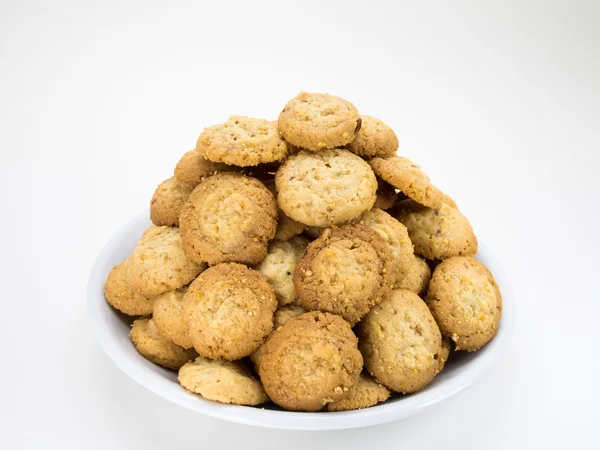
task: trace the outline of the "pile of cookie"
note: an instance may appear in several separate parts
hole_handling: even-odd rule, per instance
[[[202,131],[195,149],[184,154],[174,169],[174,176],[158,185],[150,204],[151,227],[145,231],[133,253],[111,270],[105,285],[106,301],[126,315],[143,317],[135,319],[129,336],[140,354],[152,362],[178,372],[178,380],[185,389],[213,401],[243,405],[259,405],[269,401],[291,411],[338,411],[370,407],[387,399],[393,393],[406,394],[422,390],[443,368],[452,351],[475,351],[491,341],[498,329],[503,299],[489,269],[474,258],[479,245],[471,226],[452,199],[433,185],[417,164],[397,155],[398,141],[393,129],[377,118],[361,115],[350,102],[332,95],[301,93],[287,103],[276,122],[237,116]]]

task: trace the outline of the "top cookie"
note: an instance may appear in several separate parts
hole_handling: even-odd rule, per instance
[[[421,171],[420,167],[405,157],[392,156],[385,158],[376,157],[370,160],[369,163],[376,174],[386,181],[402,191],[406,195],[421,204],[431,208],[438,209],[442,202],[442,192],[433,185],[425,174]]]
[[[360,130],[356,134],[355,139],[347,145],[347,149],[361,156],[370,158],[375,157],[387,157],[395,155],[398,148],[398,140],[393,130],[381,120],[370,116],[361,115],[362,123]]]
[[[351,142],[361,127],[361,119],[354,105],[344,99],[327,94],[302,92],[287,103],[279,117],[278,126],[280,133],[286,141],[295,146],[314,151],[329,148],[341,147]]]
[[[206,177],[211,176],[218,172],[234,171],[239,170],[237,167],[225,164],[212,162],[203,157],[201,153],[195,149],[185,153],[177,164],[174,170],[174,175],[177,180],[188,183],[198,184]]]
[[[241,116],[232,116],[223,124],[207,127],[201,134],[197,142],[197,149],[207,160],[244,167],[282,160],[287,155],[287,145],[280,136],[275,123],[262,119],[257,119]]]

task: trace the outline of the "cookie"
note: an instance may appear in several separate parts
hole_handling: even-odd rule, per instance
[[[256,406],[269,400],[259,380],[254,377],[248,368],[240,361],[230,361],[210,359],[198,356],[195,360],[187,363],[179,369],[178,378],[179,383],[187,390],[209,400],[228,404]]]
[[[502,310],[502,297],[499,289],[491,273],[482,263],[471,257],[453,257],[444,261],[435,269],[430,284],[427,298],[429,307],[440,328],[441,332],[455,342],[457,350],[476,351],[490,341],[497,333]]]
[[[151,200],[150,207],[150,219],[155,225],[178,226],[179,222],[179,215],[184,204],[188,199],[196,185],[180,181],[173,177],[162,182],[157,188]]]
[[[237,173],[225,172],[207,178],[195,188],[188,201],[181,210],[180,218],[181,236],[185,250],[191,259],[196,262],[205,261],[212,265],[224,262],[236,262],[253,265],[259,263],[266,254],[268,241],[274,237],[276,229],[277,209],[274,196],[261,182],[253,178]]]
[[[293,276],[294,284],[301,303],[307,310],[319,310],[339,314],[352,325],[359,321],[372,307],[381,301],[389,294],[395,279],[396,267],[391,251],[377,232],[362,224],[347,224],[342,227],[325,230],[320,237],[309,245],[304,256],[296,265]]]
[[[231,116],[225,123],[209,127],[204,130],[198,139],[196,149],[209,161],[244,167],[277,161],[284,159],[287,153],[287,145],[280,136],[276,124],[263,119],[257,119],[241,116]]]
[[[373,208],[378,208],[384,210],[392,208],[397,202],[398,194],[393,186],[381,179],[377,177],[378,187],[376,193],[376,200]]]
[[[273,402],[289,410],[304,411],[318,411],[330,403],[343,397],[356,381],[362,369],[362,357],[357,348],[357,340],[348,323],[336,315],[313,311],[290,320],[273,332],[264,346],[264,352],[260,360],[258,371],[265,390]]]
[[[192,350],[187,350],[179,346],[160,334],[157,327],[152,319],[142,318],[134,321],[131,329],[129,335],[137,351],[145,358],[152,362],[168,369],[177,370],[187,362],[191,360],[198,355]]]
[[[270,244],[267,254],[263,260],[255,269],[266,277],[270,284],[273,288],[279,304],[281,306],[296,302],[298,298],[294,287],[293,278],[294,269],[297,263],[304,254],[306,248],[310,241],[306,237],[296,236],[286,242],[274,241]]]
[[[422,295],[426,293],[431,277],[431,270],[426,261],[417,256],[413,256],[409,271],[397,281],[396,286],[397,289],[407,289],[419,295]]]
[[[223,263],[207,269],[191,284],[184,298],[184,317],[189,327],[191,342],[199,355],[209,358],[221,358],[229,360],[235,360],[249,355],[260,346],[273,327],[273,314],[277,306],[275,294],[265,277],[256,271],[240,264],[232,263]]]
[[[425,302],[414,293],[407,290],[394,290],[388,299],[375,306],[358,325],[356,331],[359,338],[359,347],[364,359],[366,369],[380,382],[392,390],[403,393],[410,393],[422,390],[435,376],[439,370],[439,355],[441,351],[441,333]]]
[[[347,395],[341,399],[327,404],[327,411],[346,411],[367,408],[375,405],[388,399],[390,395],[390,391],[384,386],[369,375],[362,372],[357,380],[348,391]]]
[[[302,151],[288,158],[276,173],[275,181],[278,193],[277,198],[279,206],[287,216],[306,225],[323,227],[341,224],[355,218],[372,207],[376,199],[377,181],[369,165],[359,157],[346,150],[335,149],[313,153]]]
[[[452,341],[448,338],[442,335],[441,350],[438,356],[439,370],[440,372],[444,368],[447,361],[448,361],[452,346]]]
[[[104,292],[106,300],[110,305],[123,313],[131,316],[152,314],[153,309],[154,299],[146,297],[134,291],[127,281],[127,270],[128,260],[125,260],[113,267],[108,276],[104,286]]]
[[[469,222],[458,210],[443,203],[438,211],[421,205],[411,200],[406,200],[395,207],[394,212],[395,217],[407,227],[408,231],[416,253],[430,260],[443,260],[455,256],[473,256],[477,253],[478,247],[477,239]]]
[[[201,153],[195,149],[185,153],[176,166],[174,170],[174,174],[175,178],[183,182],[197,184],[201,182],[206,177],[211,176],[219,172],[236,171],[240,169],[236,167],[219,163],[212,162],[203,157]]]
[[[154,303],[153,320],[161,334],[183,348],[192,348],[192,343],[189,334],[189,328],[184,319],[183,310],[183,299],[188,288],[184,288],[168,292],[155,297]]]
[[[394,283],[395,286],[399,285],[411,270],[414,263],[414,252],[413,245],[409,237],[408,232],[405,226],[386,212],[375,208],[361,215],[360,222],[377,232],[386,244],[390,251],[396,268]]]
[[[366,158],[379,157],[386,157],[395,155],[399,145],[397,137],[393,130],[381,120],[370,116],[361,115],[362,124],[360,129],[356,134],[355,139],[346,146],[347,149],[358,155]]]
[[[184,250],[179,228],[163,226],[153,226],[147,229],[131,255],[127,273],[128,281],[134,290],[146,296],[152,296],[161,294],[165,292],[181,288],[192,280],[205,268],[205,264],[192,261]]]
[[[442,202],[453,208],[458,209],[458,207],[454,199],[447,194],[442,192]]]
[[[356,133],[361,129],[361,119],[354,105],[344,99],[327,94],[302,92],[286,104],[279,117],[278,128],[283,138],[289,143],[295,146],[314,151],[344,146],[354,140]]]
[[[275,240],[284,242],[297,235],[301,234],[306,229],[306,225],[290,218],[278,207],[278,213],[277,226],[275,236]],[[273,194],[276,198],[277,194],[274,177],[270,179],[262,182]]]
[[[396,188],[401,190],[408,197],[423,205],[431,208],[438,209],[442,202],[442,192],[433,185],[425,174],[421,171],[420,167],[405,157],[392,156],[385,158],[376,157],[368,161],[376,174]]]

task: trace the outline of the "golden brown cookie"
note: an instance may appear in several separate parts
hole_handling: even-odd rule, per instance
[[[490,341],[497,333],[502,310],[502,297],[499,289],[491,273],[482,263],[471,257],[453,257],[444,261],[435,269],[430,284],[427,298],[429,307],[443,334],[455,342],[457,350],[475,351]]]
[[[204,263],[199,264],[190,260],[183,247],[179,228],[163,226],[151,226],[143,235],[130,258],[127,272],[128,282],[134,290],[146,296],[152,296],[183,287],[196,277],[205,267]]]
[[[179,222],[179,215],[184,204],[188,199],[196,185],[191,183],[186,183],[178,180],[173,176],[160,184],[157,188],[151,200],[150,207],[150,219],[155,225],[178,226]]]
[[[349,390],[346,396],[339,400],[327,404],[327,411],[345,411],[366,408],[373,406],[388,399],[390,395],[390,391],[371,376],[363,372]]]
[[[419,295],[426,293],[431,277],[431,270],[426,262],[421,258],[417,256],[413,256],[409,271],[397,281],[396,288],[399,289],[407,289]]]
[[[225,164],[212,162],[203,157],[201,153],[195,149],[185,153],[180,160],[175,168],[174,173],[175,178],[183,182],[198,184],[205,178],[213,175],[218,172],[237,171],[239,168]]]
[[[184,298],[184,316],[190,330],[190,336],[193,346],[200,355],[209,358],[221,358],[229,360],[235,360],[249,355],[260,346],[273,327],[273,314],[277,306],[275,294],[265,277],[256,271],[240,264],[232,263],[223,263],[207,269],[191,284]]]
[[[192,350],[187,350],[177,345],[162,335],[161,335],[152,319],[142,318],[134,321],[131,329],[129,335],[138,352],[145,358],[154,363],[169,369],[177,370],[183,365],[198,355]]]
[[[441,350],[438,357],[439,367],[440,372],[444,367],[449,358],[450,353],[452,348],[452,341],[448,338],[442,335]]]
[[[356,134],[356,138],[345,147],[354,153],[367,158],[378,157],[386,157],[395,155],[399,145],[397,137],[393,130],[381,120],[370,116],[361,115],[362,123],[360,130]]]
[[[455,256],[473,256],[477,253],[478,247],[477,239],[469,222],[458,210],[443,203],[438,211],[426,207],[411,200],[402,201],[394,210],[395,217],[407,227],[408,231],[416,253],[430,260],[443,260]]]
[[[278,193],[277,200],[280,208],[291,218],[306,225],[323,227],[340,224],[355,218],[372,207],[376,199],[377,181],[369,165],[359,157],[346,150],[334,149],[314,153],[302,151],[288,158],[276,173],[275,181]]]
[[[153,316],[153,321],[162,335],[184,348],[188,349],[193,347],[189,334],[189,327],[184,319],[183,310],[183,300],[184,296],[187,291],[187,287],[168,292],[155,297]]]
[[[109,274],[105,283],[104,290],[105,297],[108,303],[115,308],[123,313],[131,316],[152,314],[153,309],[154,299],[146,297],[134,291],[127,281],[127,266],[129,260],[125,260],[113,267]]]
[[[265,390],[270,398],[277,404],[289,410],[318,411],[328,403],[338,400],[344,396],[357,379],[362,369],[362,357],[357,348],[357,340],[348,323],[336,315],[313,311],[290,320],[273,332],[265,344],[263,354],[260,359],[258,371]]]
[[[437,210],[442,202],[442,192],[433,185],[425,174],[421,171],[420,167],[405,157],[391,156],[392,157],[382,158],[377,157],[369,160],[369,164],[377,175],[395,187],[399,189],[407,196],[421,204]]]
[[[301,92],[300,94],[288,102],[279,116],[278,127],[281,134],[287,142],[295,146],[314,151],[330,148],[341,147],[353,141],[361,126],[361,119],[354,105],[344,99],[327,94]]]
[[[358,325],[356,331],[360,342],[359,347],[364,358],[365,367],[380,382],[395,391],[403,393],[415,392],[425,387],[439,371],[439,355],[441,351],[441,335],[438,327],[425,302],[414,293],[407,290],[394,290],[389,298],[373,308]]]
[[[347,224],[342,227],[325,230],[320,237],[309,245],[305,255],[297,264],[294,271],[294,284],[301,303],[306,309],[325,311],[340,315],[352,325],[358,321],[375,305],[381,301],[389,294],[395,279],[396,267],[391,251],[377,232],[362,224]]]
[[[296,302],[298,297],[295,290],[293,280],[293,275],[294,269],[297,263],[304,254],[306,248],[310,241],[306,238],[301,236],[295,236],[286,242],[274,241],[270,244],[267,254],[263,260],[256,268],[261,274],[265,276],[274,290],[278,301],[281,306]]]
[[[442,193],[442,201],[452,208],[459,209],[456,203],[452,197],[445,193]]]
[[[273,194],[258,180],[238,173],[220,173],[206,179],[198,185],[183,208],[180,217],[181,236],[185,250],[193,261],[205,261],[212,265],[224,262],[238,262],[246,264],[258,264],[266,254],[268,241],[274,237],[276,228],[277,208]]]
[[[297,235],[301,234],[306,229],[306,225],[290,218],[278,206],[278,215],[277,226],[275,236],[275,240],[284,242]],[[263,181],[263,183],[273,194],[276,198],[277,194],[274,178]]]
[[[215,359],[207,359],[199,355],[195,360],[187,363],[179,369],[178,379],[181,386],[193,393],[198,394],[206,399],[222,403],[230,404],[256,406],[269,400],[259,380],[255,378],[247,367],[241,361],[230,361]]]
[[[378,187],[376,193],[377,197],[373,208],[378,208],[384,210],[392,208],[396,203],[398,196],[395,188],[391,185],[380,178],[377,177]]]
[[[259,164],[283,160],[287,153],[287,145],[280,136],[276,124],[263,119],[256,119],[243,116],[231,116],[225,123],[205,128],[198,139],[196,149],[209,161],[238,166],[255,166]]]

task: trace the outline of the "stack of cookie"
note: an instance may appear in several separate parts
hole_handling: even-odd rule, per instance
[[[130,337],[137,350],[150,361],[179,372],[179,383],[189,391],[214,401],[243,405],[258,405],[270,400],[287,410],[336,411],[370,407],[385,400],[393,393],[409,394],[423,389],[443,368],[451,350],[475,351],[491,340],[498,330],[502,306],[501,294],[489,270],[474,258],[478,245],[470,224],[452,199],[434,186],[417,165],[397,155],[398,141],[393,130],[379,119],[360,115],[352,103],[331,95],[302,93],[287,103],[276,122],[233,116],[225,123],[204,129],[195,149],[184,154],[171,177],[158,186],[150,203],[153,225],[144,233],[131,256],[113,268],[105,284],[106,301],[126,315],[143,316],[133,322]]]

